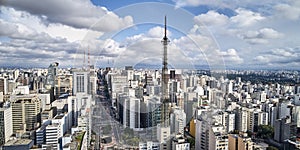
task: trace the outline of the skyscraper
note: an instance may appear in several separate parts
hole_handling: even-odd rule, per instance
[[[57,68],[59,64],[60,63],[55,62],[49,65],[51,66],[48,67],[48,71],[46,85],[46,90],[47,88],[50,92],[50,100],[51,104],[55,99],[55,97],[54,93],[56,93],[55,88],[56,78],[57,72]]]
[[[3,77],[0,77],[0,92],[3,92],[3,95],[7,94],[8,90],[8,82],[7,78]]]
[[[182,109],[178,107],[174,107],[172,110],[172,111],[170,115],[170,123],[171,133],[179,134],[178,133],[184,134],[184,128],[186,125],[186,115],[183,109]]]
[[[35,95],[31,95],[27,96],[19,96],[13,101],[11,105],[12,109],[13,127],[13,131],[15,132],[19,130],[25,130],[23,129],[29,130],[33,130],[36,126],[37,123],[40,122],[40,99]]]
[[[9,140],[10,136],[13,134],[12,121],[12,111],[11,107],[3,107],[5,108],[0,108],[0,146],[2,145]]]
[[[89,88],[90,90],[89,86],[90,88],[89,80],[90,82],[89,76],[89,72],[87,71],[81,70],[77,70],[73,72],[73,95],[77,95],[75,94],[80,93],[88,94],[90,93]]]

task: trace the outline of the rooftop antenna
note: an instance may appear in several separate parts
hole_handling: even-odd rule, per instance
[[[167,19],[165,15],[165,20],[164,33],[164,38],[162,39],[167,39]]]
[[[86,50],[84,48],[84,54],[83,63],[83,67],[84,69],[86,64],[85,63],[85,59],[86,55],[85,57],[86,53]]]
[[[88,46],[88,71],[90,68],[90,48]]]

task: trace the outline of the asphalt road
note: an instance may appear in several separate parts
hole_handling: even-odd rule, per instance
[[[122,146],[120,136],[120,127],[119,123],[115,120],[113,111],[111,107],[111,103],[107,97],[106,98],[107,93],[105,93],[105,88],[103,79],[99,79],[100,81],[98,85],[98,90],[97,92],[95,106],[93,106],[93,113],[92,120],[93,118],[92,125],[92,129],[96,134],[95,146],[94,149],[101,149],[101,139],[105,136],[111,136],[113,140],[112,141],[113,144],[120,146]],[[104,130],[106,126],[111,126],[112,131],[106,131],[104,132],[109,134],[104,135],[103,128]]]

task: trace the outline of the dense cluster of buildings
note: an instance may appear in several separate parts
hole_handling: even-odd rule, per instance
[[[82,132],[84,141],[87,148],[90,144],[91,136],[91,108],[93,101],[93,96],[96,92],[97,71],[92,67],[80,69],[58,69],[58,63],[51,63],[48,69],[1,69],[0,74],[0,145],[2,149],[65,149],[76,149],[82,141],[77,141],[77,135]]]
[[[192,71],[179,69],[168,69],[166,92],[169,98],[168,107],[168,126],[162,126],[162,111],[163,103],[161,95],[161,72],[157,70],[137,70],[129,66],[124,69],[110,68],[104,75],[102,70],[97,70],[92,67],[81,69],[59,69],[57,63],[53,63],[46,69],[2,69],[0,76],[0,146],[4,149],[73,149],[79,146],[76,136],[81,132],[85,133],[83,138],[86,144],[86,148],[90,146],[92,129],[91,124],[92,119],[91,112],[94,102],[93,97],[96,93],[97,85],[97,72],[103,74],[107,82],[111,105],[116,118],[124,127],[131,128],[140,137],[138,147],[145,150],[154,149],[186,150],[191,149],[201,150],[212,149],[232,150],[265,149],[271,146],[284,149],[296,149],[300,147],[299,133],[300,121],[300,86],[296,84],[283,84],[273,83],[267,84],[247,82],[238,77],[232,81],[223,76],[215,77],[196,73]],[[263,130],[270,128],[269,133]],[[260,134],[266,133],[266,137]]]
[[[267,147],[272,146],[283,149],[298,149],[300,145],[300,135],[298,135],[298,131],[300,123],[300,89],[298,85],[290,84],[299,82],[298,72],[283,72],[278,74],[273,72],[269,73],[267,71],[259,72],[258,82],[251,82],[247,80],[257,77],[257,73],[236,71],[227,73],[234,74],[239,74],[247,79],[243,82],[240,76],[235,79],[231,79],[226,78],[226,72],[211,72],[211,75],[199,74],[192,71],[182,70],[168,69],[168,45],[169,41],[167,35],[166,16],[165,19],[165,33],[162,40],[163,50],[162,67],[161,71],[155,70],[135,70],[131,67],[125,67],[125,69],[113,69],[106,74],[112,105],[116,113],[116,117],[124,127],[128,127],[140,134],[140,140],[139,149],[146,149],[189,150],[187,149],[206,150],[240,150],[267,149]],[[268,76],[272,78],[263,82]],[[270,81],[282,81],[273,83]]]
[[[146,147],[154,149],[170,149],[174,150],[189,149],[193,148],[197,150],[216,149],[242,150],[243,149],[265,149],[271,145],[278,148],[293,149],[298,148],[300,143],[298,131],[300,123],[300,87],[295,84],[255,84],[243,81],[238,76],[235,80],[230,80],[222,76],[216,77],[196,74],[191,71],[175,69],[168,70],[168,87],[167,92],[170,98],[169,127],[161,127],[161,109],[162,105],[161,94],[161,75],[160,71],[154,70],[134,70],[131,66],[124,69],[112,69],[106,76],[111,94],[112,104],[117,113],[116,117],[123,126],[131,128],[138,133],[149,129],[155,131],[146,136],[152,136],[139,142],[140,149],[147,149]],[[269,137],[261,137],[262,130],[262,126],[267,127],[271,129]],[[192,145],[188,140],[189,137],[194,138],[196,144]]]
[[[58,69],[58,63],[51,63],[48,69],[14,69],[0,70],[0,145],[3,150],[16,149],[61,149],[65,150],[81,148],[86,149],[91,148],[92,140],[92,110],[96,103],[93,97],[97,94],[98,73],[104,76],[109,97],[105,101],[110,103],[110,115],[120,122],[122,127],[132,129],[134,135],[126,138],[138,136],[138,144],[133,146],[142,150],[188,150],[192,149],[201,150],[263,150],[271,147],[276,147],[280,149],[300,149],[300,85],[290,83],[299,81],[298,72],[270,73],[266,71],[258,73],[261,81],[270,76],[276,81],[283,76],[289,84],[281,83],[252,82],[244,80],[240,77],[233,79],[226,78],[226,72],[217,72],[211,75],[199,74],[191,70],[177,69],[168,69],[167,48],[169,41],[166,35],[167,31],[165,17],[165,35],[162,40],[163,48],[163,57],[162,70],[137,70],[128,65],[125,69],[115,68],[106,68],[106,70],[97,70],[92,66],[85,67],[80,69]],[[227,73],[239,75],[252,78],[253,72],[227,71]],[[132,143],[125,143],[120,140],[113,144],[122,144],[132,146]]]

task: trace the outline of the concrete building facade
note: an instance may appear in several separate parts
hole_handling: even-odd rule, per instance
[[[13,126],[12,119],[12,111],[11,107],[7,107],[9,108],[0,108],[0,146],[2,145],[9,140],[10,137],[13,133],[13,129],[12,124]]]

